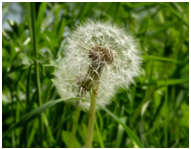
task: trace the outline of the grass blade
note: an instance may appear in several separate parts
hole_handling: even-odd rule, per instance
[[[98,106],[106,112],[113,118],[115,119],[113,120],[116,120],[121,126],[122,124],[122,126],[129,136],[139,147],[143,147],[143,146],[139,139],[129,127],[125,124],[115,115],[111,112],[105,108],[99,105]]]
[[[171,85],[175,85],[184,83],[189,82],[189,78],[183,78],[179,79],[172,79],[167,81],[169,82],[167,82],[164,80],[162,80],[157,82],[158,86],[163,85],[163,86],[167,85],[167,86]]]
[[[101,148],[105,148],[102,137],[101,136],[97,122],[97,120],[95,120],[95,124],[98,136],[99,137],[99,141]]]
[[[3,137],[7,134],[13,130],[18,128],[26,124],[41,114],[41,113],[50,108],[56,104],[60,102],[62,102],[67,99],[60,99],[56,100],[50,101],[35,109],[27,114],[22,118],[21,118],[19,122],[15,124],[9,129],[2,134]],[[111,112],[105,108],[99,105],[97,106],[100,107],[102,109],[106,112],[120,124],[121,124],[124,129],[127,133],[131,139],[133,139],[136,144],[140,147],[144,147],[143,146],[140,141],[139,139],[129,127],[125,124],[116,116]],[[89,101],[84,99],[78,98],[71,98],[66,100],[81,100],[86,102],[90,102]]]
[[[168,115],[169,115],[168,108],[169,107],[168,104],[168,88],[167,81],[168,83],[167,79],[165,82],[166,86],[165,89],[166,87],[165,96],[165,108],[166,112],[165,123],[165,148],[168,148],[168,118],[169,120]]]
[[[50,101],[33,110],[27,114],[16,123],[11,126],[8,130],[3,133],[3,137],[4,136],[8,133],[16,129],[25,125],[29,122],[31,121],[38,116],[43,112],[48,109],[55,105],[56,104],[65,100],[66,99],[60,99],[56,100]],[[70,98],[72,99],[67,99],[69,100],[73,99],[74,100],[80,100],[77,98]],[[83,100],[85,99],[80,99]]]
[[[162,57],[150,56],[142,56],[144,60],[149,60],[160,61],[167,62],[180,63],[179,61],[172,59]]]
[[[152,38],[162,33],[169,28],[177,23],[177,21],[175,21],[173,22],[167,23],[167,24],[157,30],[148,37],[151,38]]]
[[[37,20],[37,24],[36,29],[38,35],[41,31],[41,28],[44,16],[46,7],[46,2],[42,2],[44,3],[41,3],[38,15]],[[38,40],[37,39],[37,41],[38,41]]]
[[[37,96],[38,102],[38,106],[41,106],[41,95],[40,82],[40,78],[38,64],[38,59],[37,42],[36,26],[35,22],[36,18],[35,20],[36,15],[35,10],[36,10],[35,8],[35,4],[34,2],[30,2],[29,4],[28,2],[29,14],[29,26],[31,37],[32,44],[32,48],[34,52],[34,58],[35,72],[36,82]],[[41,147],[43,147],[43,127],[42,118],[40,115],[39,120],[39,125],[41,137]]]

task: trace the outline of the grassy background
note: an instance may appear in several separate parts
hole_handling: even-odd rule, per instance
[[[35,3],[31,5],[26,3],[3,3],[2,8],[2,20],[3,24],[2,31],[2,137],[2,147],[68,147],[71,133],[71,128],[76,108],[63,102],[57,92],[52,82],[54,72],[57,61],[63,57],[62,52],[62,43],[75,27],[78,23],[83,21],[88,18],[107,21],[108,20],[131,32],[139,41],[139,48],[143,54],[143,69],[140,77],[136,78],[136,84],[130,86],[129,90],[119,89],[113,100],[112,104],[97,112],[95,129],[94,134],[93,147],[185,147],[189,147],[189,37],[189,3],[124,3]],[[77,139],[74,147],[83,147],[85,142],[87,129],[88,116],[88,112],[82,111],[79,119],[77,133]],[[38,55],[38,61],[35,57],[35,47]],[[37,84],[36,79],[39,75],[39,80]],[[38,69],[36,69],[35,61],[38,65]]]

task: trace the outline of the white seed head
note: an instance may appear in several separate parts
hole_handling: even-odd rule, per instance
[[[88,20],[79,26],[78,26],[74,32],[67,38],[64,47],[65,56],[59,63],[58,68],[55,72],[55,76],[54,83],[58,91],[62,98],[66,98],[81,97],[85,99],[90,100],[89,90],[93,88],[98,88],[97,93],[98,96],[97,103],[103,106],[109,104],[111,98],[114,94],[117,88],[122,87],[128,88],[129,84],[134,82],[134,78],[139,75],[141,62],[140,52],[137,48],[135,41],[131,35],[127,33],[124,29],[121,29],[114,25],[108,22],[104,23],[97,21]],[[90,103],[81,101],[77,103],[84,109],[89,109]]]

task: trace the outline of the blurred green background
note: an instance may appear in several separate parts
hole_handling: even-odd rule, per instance
[[[112,148],[140,147],[189,147],[189,3],[184,2],[180,3],[137,3],[122,2],[120,3],[51,3],[35,3],[30,11],[31,6],[27,3],[2,3],[2,147],[68,147],[71,133],[71,128],[76,109],[74,106],[58,101],[60,97],[52,81],[56,64],[64,56],[62,44],[67,36],[74,30],[76,25],[88,18],[104,21],[110,21],[119,26],[132,33],[139,43],[139,48],[143,54],[143,62],[140,77],[136,78],[136,83],[128,89],[119,89],[113,99],[112,104],[97,112],[94,132],[93,147],[108,147]],[[83,147],[85,142],[87,130],[88,116],[88,112],[82,111],[80,115],[74,147]],[[34,45],[31,38],[31,31],[36,38],[36,46],[38,54],[38,61],[40,81],[40,92],[41,102],[38,101],[35,66],[34,65]],[[35,28],[30,26],[30,21],[35,22]]]

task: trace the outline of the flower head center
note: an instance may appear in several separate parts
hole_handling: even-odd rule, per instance
[[[106,48],[103,48],[99,46],[95,47],[93,47],[89,52],[89,57],[92,61],[90,65],[86,75],[84,79],[83,77],[83,80],[79,80],[78,85],[79,83],[79,96],[83,96],[86,92],[93,88],[96,89],[96,88],[98,89],[100,77],[101,77],[101,73],[105,64],[111,64],[113,61],[113,55],[112,51]]]
[[[96,61],[97,62],[101,63],[105,63],[109,64],[113,62],[113,54],[111,50],[106,48],[103,48],[99,46],[95,47],[94,47],[90,50],[89,54],[89,58],[92,59],[92,62]]]

